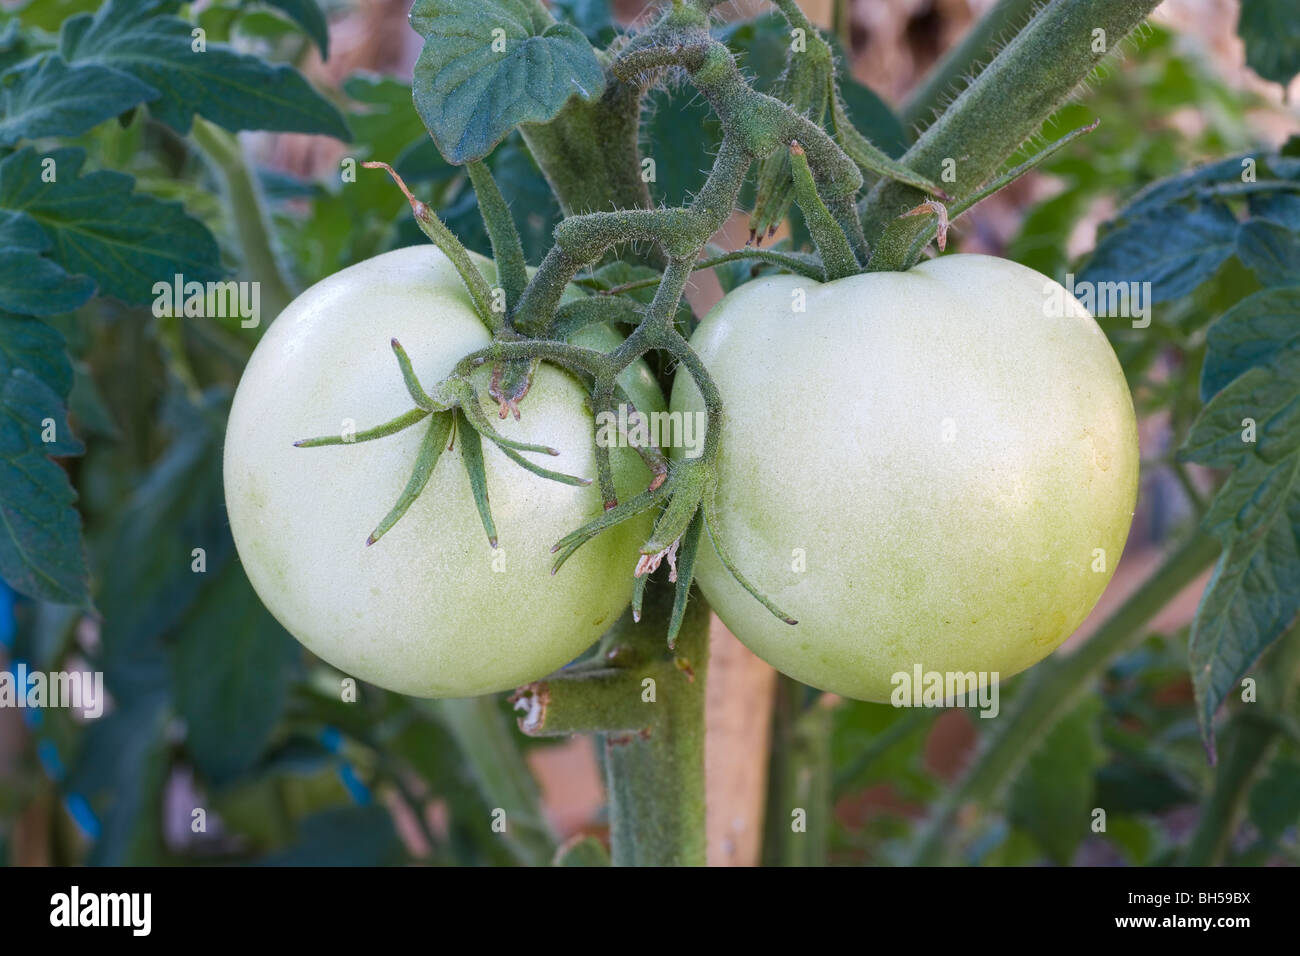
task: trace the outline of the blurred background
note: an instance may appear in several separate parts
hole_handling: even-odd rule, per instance
[[[98,614],[18,598],[0,584],[0,667],[103,668],[113,697],[110,715],[91,723],[70,712],[0,709],[0,857],[13,864],[267,862],[494,864],[547,862],[559,841],[605,832],[603,782],[591,738],[539,743],[517,733],[505,701],[417,702],[366,687],[357,706],[338,703],[323,665],[308,657],[261,611],[233,561],[220,500],[220,430],[228,394],[251,345],[230,328],[186,327],[183,350],[167,339],[148,312],[99,300],[57,323],[78,357],[72,401],[73,427],[89,446],[85,458],[69,460],[92,549]],[[1093,247],[1099,227],[1141,186],[1206,159],[1284,142],[1300,129],[1294,94],[1252,72],[1236,30],[1238,0],[1165,0],[1148,26],[1042,134],[1045,141],[1100,118],[1100,127],[977,208],[954,228],[950,248],[1007,256],[1060,279]],[[209,36],[295,63],[346,112],[355,142],[292,134],[244,134],[284,257],[300,286],[384,249],[422,241],[399,194],[378,174],[340,190],[337,172],[342,157],[389,160],[471,248],[488,249],[465,178],[436,154],[410,105],[409,78],[421,41],[405,20],[411,0],[327,0],[329,58],[274,6],[218,0],[191,6]],[[1057,745],[1034,758],[962,850],[966,863],[1157,863],[1194,828],[1209,772],[1197,735],[1186,664],[1186,633],[1204,580],[1196,582],[1150,624],[1151,637],[1108,669],[1101,694],[1053,730]],[[830,863],[887,863],[973,755],[981,729],[966,711],[904,711],[824,697],[814,709],[830,726]],[[771,744],[802,732],[789,718],[792,697],[802,695],[715,623],[708,700],[709,858],[719,865],[783,862],[777,840],[764,844]],[[856,120],[868,113],[879,144],[897,154],[929,116],[916,108],[921,80],[992,5],[991,0],[852,0],[800,0],[809,17],[835,35],[857,90],[849,104]],[[1171,532],[1190,521],[1210,476],[1171,463],[1172,449],[1195,410],[1195,332],[1168,340],[1133,384],[1142,416],[1143,481],[1135,524],[1116,577],[1077,643],[1158,565]],[[236,228],[211,168],[189,156],[179,139],[139,118],[83,137],[95,163],[129,171],[203,220],[233,251]],[[674,204],[701,183],[718,135],[704,105],[684,90],[656,92],[643,123],[660,170],[655,198]],[[1254,787],[1239,848],[1245,862],[1295,862],[1295,822],[1288,797],[1300,784],[1293,748]],[[535,263],[560,212],[517,134],[491,160]],[[769,86],[783,66],[785,29],[762,1],[721,6],[728,37],[760,87]],[[638,0],[555,0],[556,16],[574,18],[598,44],[644,15]],[[173,559],[198,539],[234,571],[201,588]],[[1111,807],[1112,824],[1105,835],[1056,826],[1061,815],[1095,805]],[[49,28],[90,2],[39,0],[24,16]],[[506,839],[491,831],[489,792],[508,792],[516,828]],[[723,290],[713,273],[698,273],[689,295],[700,316]],[[748,217],[739,211],[718,242],[731,249],[745,243]],[[1105,330],[1124,354],[1123,319]],[[796,222],[777,237],[800,240]]]

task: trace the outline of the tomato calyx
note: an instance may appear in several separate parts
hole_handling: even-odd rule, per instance
[[[538,363],[537,359],[500,360],[493,367],[488,392],[490,397],[498,402],[499,410],[499,418],[503,420],[512,414],[516,420],[520,420],[519,402],[525,397],[531,387],[533,379]]]
[[[359,432],[294,441],[295,447],[315,447],[363,442],[383,438],[428,420],[411,476],[395,504],[374,529],[366,541],[367,546],[373,545],[403,517],[425,488],[443,451],[454,446],[457,433],[461,440],[461,457],[468,474],[476,506],[491,548],[497,548],[498,539],[487,496],[486,472],[481,449],[481,438],[489,440],[514,463],[540,477],[574,486],[590,485],[592,480],[546,469],[523,456],[523,452],[559,456],[559,450],[547,446],[517,441],[499,433],[483,409],[478,394],[468,376],[455,374],[439,383],[431,393],[423,387],[404,348],[395,338],[390,341],[404,382],[415,407],[384,424]]]

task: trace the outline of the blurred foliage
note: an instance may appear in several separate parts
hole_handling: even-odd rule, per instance
[[[340,699],[340,675],[305,654],[261,607],[238,566],[222,505],[220,450],[229,397],[259,333],[226,319],[154,317],[148,292],[95,252],[65,253],[55,242],[69,226],[28,196],[41,173],[35,159],[57,149],[62,175],[86,185],[80,224],[149,274],[244,275],[247,266],[217,169],[186,134],[196,113],[231,129],[298,129],[352,136],[324,174],[308,179],[257,169],[281,255],[298,289],[382,250],[424,241],[387,175],[359,167],[368,158],[389,162],[472,250],[490,251],[471,188],[434,147],[413,106],[408,82],[358,73],[330,94],[315,93],[286,62],[329,42],[313,0],[222,1],[195,8],[154,0],[135,7],[158,19],[196,14],[213,44],[231,43],[228,65],[294,93],[292,117],[235,116],[208,90],[167,100],[119,75],[112,95],[64,129],[10,123],[15,148],[0,152],[0,248],[61,293],[56,314],[27,315],[15,297],[0,317],[0,373],[16,368],[37,381],[21,400],[49,411],[85,452],[54,463],[34,440],[0,454],[51,472],[80,496],[58,501],[59,588],[44,592],[7,566],[0,590],[0,639],[9,659],[44,669],[88,663],[103,670],[115,707],[93,722],[60,710],[24,713],[24,745],[0,795],[0,855],[10,855],[14,822],[32,803],[54,807],[47,844],[57,863],[498,864],[544,861],[553,847],[542,823],[527,841],[494,834],[484,770],[526,776],[521,750],[540,745],[512,733],[509,704],[487,700],[471,716],[362,685],[353,704]],[[1295,352],[1294,330],[1244,360],[1232,325],[1266,321],[1255,295],[1298,283],[1300,203],[1289,186],[1228,197],[1214,191],[1241,173],[1240,157],[1256,146],[1246,114],[1263,102],[1226,86],[1199,54],[1167,31],[1151,28],[1084,100],[1066,106],[1041,136],[1045,141],[1100,117],[1101,126],[1041,167],[1058,191],[1029,210],[1007,256],[1057,278],[1076,267],[1066,251],[1082,221],[1115,216],[1082,275],[1131,275],[1156,231],[1183,259],[1157,278],[1161,318],[1146,329],[1103,318],[1143,412],[1168,416],[1169,446],[1145,450],[1152,464],[1172,469],[1206,402],[1246,375],[1295,370],[1272,360]],[[1190,633],[1152,638],[1110,664],[1095,693],[1041,738],[994,808],[963,822],[958,857],[969,864],[1174,862],[1216,781],[1199,733],[1233,681],[1194,686],[1187,669],[1207,622],[1205,609]],[[987,723],[975,712],[909,710],[845,701],[833,707],[828,778],[835,813],[826,858],[834,864],[901,861],[927,809],[977,751]],[[699,188],[720,134],[706,106],[689,88],[654,91],[641,127],[647,154],[656,160],[655,201],[674,205]],[[1230,843],[1229,862],[1260,863],[1300,859],[1300,746],[1295,732],[1280,733],[1245,802],[1248,820]],[[488,157],[534,265],[548,248],[560,208],[516,131]],[[100,0],[35,0],[0,16],[0,72],[33,56],[54,57],[65,20],[101,10]],[[1295,26],[1294,10],[1248,0],[1241,27],[1252,67],[1271,80],[1297,68],[1279,39]],[[769,89],[783,68],[788,33],[781,20],[771,16],[719,27],[760,89]],[[894,156],[906,149],[908,132],[874,92],[840,76],[848,112],[858,127]],[[604,0],[558,0],[553,9],[598,45],[615,36]],[[1238,678],[1276,638],[1288,603],[1259,613],[1227,676]],[[1283,154],[1263,163],[1260,177],[1295,185],[1300,169]],[[89,81],[111,58],[90,51],[67,59]],[[718,272],[727,289],[761,271],[738,263]],[[569,849],[565,862],[601,857],[590,840]],[[537,816],[535,788],[521,787],[520,817]],[[611,265],[603,279],[641,277],[646,267]],[[1230,521],[1217,527],[1230,550],[1243,532]],[[1192,501],[1174,517],[1188,524],[1206,504]],[[795,212],[790,246],[809,245]],[[1003,686],[1004,711],[1024,682]],[[1228,701],[1226,723],[1240,722],[1242,707]],[[1092,830],[1094,809],[1105,809],[1105,831]],[[1254,466],[1214,459],[1216,469]]]

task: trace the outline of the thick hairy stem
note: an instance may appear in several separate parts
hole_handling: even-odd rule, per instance
[[[947,52],[908,96],[900,110],[900,118],[906,126],[926,126],[941,108],[946,98],[954,96],[965,80],[977,74],[994,55],[999,43],[1027,21],[1043,0],[998,0],[995,6],[980,18],[968,31],[959,43]]]
[[[528,279],[525,259],[519,234],[502,194],[486,164],[481,161],[473,161],[466,166],[490,240],[499,282],[503,291],[507,310],[515,305],[527,284]]]
[[[1242,818],[1251,785],[1270,758],[1283,734],[1282,719],[1288,714],[1296,688],[1297,666],[1300,662],[1300,624],[1296,624],[1265,659],[1264,673],[1258,682],[1258,702],[1242,704],[1233,714],[1222,752],[1224,757],[1217,767],[1212,790],[1202,807],[1198,823],[1181,864],[1187,866],[1221,866]]]
[[[678,640],[673,676],[657,684],[656,695],[661,714],[648,734],[604,734],[612,857],[613,865],[705,865],[706,859],[705,798],[705,687],[708,659],[708,606],[700,599],[688,604]],[[666,618],[661,607],[640,628],[653,627],[653,641],[660,646]]]
[[[676,653],[667,653],[661,635],[672,607],[672,595],[664,588],[648,597],[645,621],[636,626],[626,615],[612,631],[612,641],[602,661],[588,668],[580,665],[519,689],[513,697],[521,731],[532,736],[561,736],[590,731],[601,735],[608,790],[613,865],[703,865],[705,861],[704,771],[704,707],[708,644],[708,607],[700,600],[687,605]]]
[[[524,865],[544,866],[549,864],[555,852],[556,841],[540,810],[540,798],[536,784],[512,735],[508,720],[499,708],[497,697],[488,696],[469,699],[443,700],[431,703],[440,720],[453,736],[469,764],[476,783],[485,801],[493,809],[505,811],[506,829],[504,835],[512,854]]]
[[[642,179],[638,135],[640,112],[640,89],[619,80],[606,68],[606,93],[594,103],[574,98],[553,121],[544,125],[526,125],[521,128],[526,143],[553,190],[566,216],[611,209],[649,208],[651,202],[647,183]]]
[[[1068,714],[1109,661],[1144,637],[1144,625],[1194,578],[1212,565],[1221,550],[1218,541],[1196,532],[1191,540],[1170,555],[1159,569],[1124,602],[1085,644],[1071,654],[1051,657],[1020,679],[1029,682],[1017,694],[1014,702],[987,737],[972,766],[935,806],[911,861],[915,865],[935,865],[945,859],[947,833],[961,808],[969,803],[984,803],[996,797],[1059,719]]]
[[[261,307],[272,320],[291,302],[295,294],[291,283],[281,266],[274,243],[261,189],[248,163],[238,138],[204,119],[196,118],[193,128],[193,136],[220,176],[241,248],[244,254],[243,269],[259,287]]]
[[[1123,38],[1143,21],[1160,0],[1053,0],[1006,46],[902,157],[901,162],[924,176],[941,181],[950,194],[961,197],[981,186],[1062,105]],[[895,182],[881,181],[861,204],[862,222],[868,240],[874,242],[890,220],[927,199],[920,190]],[[946,163],[953,175],[944,177]]]

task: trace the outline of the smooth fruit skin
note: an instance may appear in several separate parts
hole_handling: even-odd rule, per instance
[[[751,649],[783,673],[815,687],[863,700],[889,701],[894,674],[922,671],[1015,674],[1049,654],[1084,620],[1108,582],[1127,538],[1136,497],[1139,457],[1134,408],[1120,365],[1094,318],[1055,282],[1024,266],[985,255],[952,255],[925,262],[905,273],[870,273],[823,284],[788,275],[754,280],[725,297],[706,317],[690,341],[721,389],[725,413],[718,491],[721,539],[748,578],[800,623],[780,623],[734,581],[707,545],[701,548],[696,580],[726,625]],[[697,388],[679,375],[670,404],[675,412],[702,409]],[[1051,294],[1066,305],[1052,315]],[[807,311],[792,310],[803,294]]]
[[[603,511],[598,488],[568,486],[531,475],[482,440],[489,496],[501,550],[494,555],[475,509],[459,446],[443,453],[422,495],[387,534],[368,548],[366,538],[397,500],[411,474],[425,425],[362,444],[294,448],[295,440],[375,427],[413,407],[389,343],[399,339],[426,389],[448,376],[457,361],[490,341],[451,262],[432,245],[392,251],[343,270],[306,290],[270,325],[245,369],[229,416],[224,457],[225,492],[232,532],[248,578],[273,615],[310,650],[345,673],[398,692],[425,697],[466,697],[501,691],[557,670],[591,645],[629,603],[638,546],[649,533],[649,516],[601,535],[552,576],[552,544]],[[505,435],[558,448],[560,456],[528,455],[549,469],[594,479],[593,422],[580,384],[564,372],[543,365],[521,405],[522,421],[500,421],[486,388],[488,368],[476,383],[486,412]],[[645,489],[650,475],[632,450],[615,448],[612,457],[621,498]],[[662,410],[664,399],[643,365],[623,380],[636,403]],[[612,347],[619,341],[610,329],[589,330],[582,344]],[[492,282],[491,263],[481,265]]]

